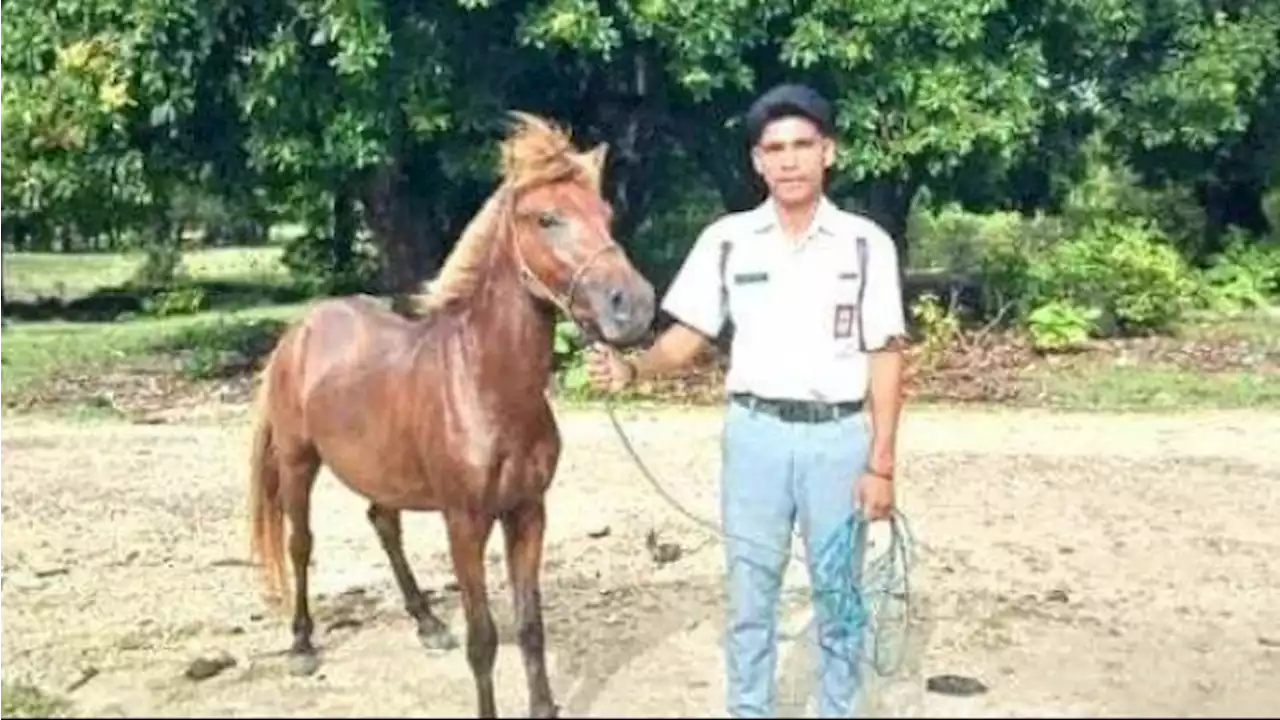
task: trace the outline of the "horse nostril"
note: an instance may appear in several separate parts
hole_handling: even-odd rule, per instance
[[[626,299],[623,291],[618,288],[614,288],[609,291],[607,298],[611,312],[615,314],[622,314],[625,310]]]

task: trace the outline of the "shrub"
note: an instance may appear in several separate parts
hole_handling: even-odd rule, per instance
[[[1223,250],[1211,257],[1208,267],[1199,273],[1200,286],[1197,299],[1201,307],[1220,312],[1232,312],[1266,306],[1280,295],[1280,244],[1256,240],[1237,228],[1232,228],[1228,233]]]
[[[982,246],[977,272],[980,279],[980,311],[989,318],[1007,307],[1012,310],[1011,319],[1025,319],[1036,306],[1039,281],[1033,269],[1039,259],[1061,245],[1066,234],[1066,225],[1058,218],[1039,215],[1031,218],[1021,217],[1019,225],[1006,235],[989,238]]]
[[[1050,351],[1072,349],[1083,346],[1096,331],[1096,323],[1101,314],[1100,309],[1083,307],[1069,301],[1054,300],[1038,307],[1028,315],[1027,323],[1033,345],[1037,350]]]
[[[1134,218],[1145,218],[1154,225],[1173,247],[1188,257],[1198,257],[1203,249],[1207,224],[1206,214],[1191,188],[1170,184],[1153,187],[1145,186],[1140,175],[1106,143],[1102,135],[1094,133],[1084,141],[1082,151],[1083,174],[1072,183],[1063,200],[1062,217],[1073,227],[1085,227],[1098,222],[1125,222]]]
[[[586,368],[584,354],[586,348],[577,325],[568,319],[557,322],[554,331],[553,359],[554,369],[561,388],[571,394],[581,394],[589,391],[589,380]]]
[[[143,299],[141,305],[142,312],[148,315],[162,318],[178,315],[187,315],[199,312],[205,309],[208,299],[205,289],[197,285],[185,281],[170,288],[161,290],[150,296]]]
[[[269,354],[288,326],[286,321],[273,318],[241,318],[229,315],[191,325],[171,334],[165,334],[152,345],[153,350],[164,353],[172,353],[177,357],[179,373],[191,379],[207,379],[237,375],[251,371]]]
[[[1115,221],[1099,220],[1082,227],[1067,240],[1054,246],[1032,262],[1029,271],[1030,307],[1039,307],[1054,301],[1067,301],[1076,307],[1097,310],[1098,329],[1102,334],[1160,332],[1168,329],[1185,315],[1196,285],[1191,270],[1180,254],[1148,220]]]
[[[954,273],[966,273],[976,271],[981,267],[987,249],[994,246],[1005,247],[1015,243],[1022,229],[1023,218],[1019,214],[1011,212],[998,212],[982,214],[965,211],[959,204],[947,203],[933,212],[922,201],[914,205],[909,221],[908,233],[911,239],[911,257],[913,266],[945,269]]]
[[[911,311],[921,335],[920,349],[922,366],[932,367],[940,361],[948,348],[954,343],[960,333],[959,319],[947,308],[942,305],[937,295],[930,292],[922,295],[912,306]]]

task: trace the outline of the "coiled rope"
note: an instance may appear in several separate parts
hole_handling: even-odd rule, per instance
[[[859,536],[864,537],[868,523],[860,511],[856,511],[817,546],[811,581],[815,613],[806,626],[821,618],[828,620],[824,632],[818,633],[818,645],[852,665],[862,661],[883,678],[894,674],[902,658],[889,663],[885,658],[903,650],[910,619],[909,571],[914,552],[914,540],[904,515],[895,508],[888,520],[890,527],[889,549],[864,563],[854,553]],[[689,511],[664,488],[637,452],[616,416],[612,398],[606,395],[605,406],[607,414],[621,442],[649,484],[675,510],[695,524],[724,540],[732,539],[763,547],[758,541],[727,533],[721,528]],[[898,613],[894,608],[901,608],[901,638],[896,641],[885,636]],[[772,574],[773,568],[756,567]],[[764,548],[770,552],[778,552],[777,548]]]

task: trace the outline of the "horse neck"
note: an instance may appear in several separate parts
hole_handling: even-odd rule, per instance
[[[484,278],[473,299],[468,329],[478,353],[479,371],[487,383],[514,383],[541,396],[545,390],[552,370],[554,321],[550,313],[534,300],[520,279],[517,265],[509,250],[509,240],[496,241]]]

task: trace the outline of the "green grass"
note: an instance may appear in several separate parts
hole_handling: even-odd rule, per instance
[[[1185,323],[1174,333],[1177,341],[1219,345],[1245,343],[1254,355],[1269,354],[1271,358],[1264,367],[1254,370],[1234,368],[1210,372],[1154,362],[1135,365],[1118,365],[1103,357],[1081,366],[1048,369],[1041,367],[1026,373],[1023,378],[1035,396],[1042,396],[1050,406],[1071,409],[1176,411],[1181,410],[1239,408],[1280,408],[1280,373],[1276,359],[1280,354],[1280,313],[1272,308],[1230,316],[1202,316]]]
[[[1178,337],[1208,341],[1225,341],[1242,340],[1268,348],[1274,351],[1280,351],[1280,306],[1251,311],[1228,316],[1206,314],[1196,317],[1184,324],[1183,328],[1176,333]]]
[[[0,700],[0,717],[11,718],[29,718],[68,717],[71,713],[70,703],[64,699],[55,697],[31,684],[5,680],[0,687],[3,696]]]
[[[160,353],[187,349],[198,350],[193,356],[198,363],[202,356],[199,350],[216,351],[235,348],[241,331],[258,327],[267,321],[288,322],[299,316],[310,303],[299,303],[246,309],[232,313],[210,312],[164,318],[140,318],[126,322],[102,323],[39,322],[17,324],[5,330],[0,350],[3,373],[0,377],[0,390],[7,399],[18,397],[59,373],[105,373],[122,367],[143,364]]]
[[[128,281],[143,259],[142,253],[5,253],[3,257],[3,273],[6,298],[57,297],[67,299],[83,297],[103,288],[120,286]],[[280,262],[281,248],[276,246],[199,249],[184,253],[183,266],[193,279],[231,281],[275,286],[288,282],[286,270]]]
[[[238,283],[261,296],[227,307],[161,317],[140,313],[120,314],[115,321],[51,319],[15,321],[5,327],[0,348],[0,387],[7,413],[57,377],[75,374],[93,377],[131,368],[154,366],[157,360],[169,360],[172,371],[195,379],[218,374],[222,357],[230,351],[254,357],[267,351],[284,324],[296,318],[311,304],[307,301],[272,304],[268,291],[289,284],[288,271],[280,264],[280,245],[201,249],[183,253],[183,270],[196,283]],[[117,254],[7,253],[4,257],[5,291],[10,300],[43,295],[74,299],[126,283],[144,257],[139,253]],[[93,419],[112,412],[89,399],[59,410],[57,414]]]
[[[1175,367],[1155,366],[1120,367],[1099,365],[1081,370],[1050,372],[1041,370],[1025,375],[1024,380],[1035,393],[1043,393],[1049,406],[1074,410],[1139,410],[1162,411],[1255,408],[1280,408],[1280,372],[1227,371],[1215,373],[1203,373]]]

